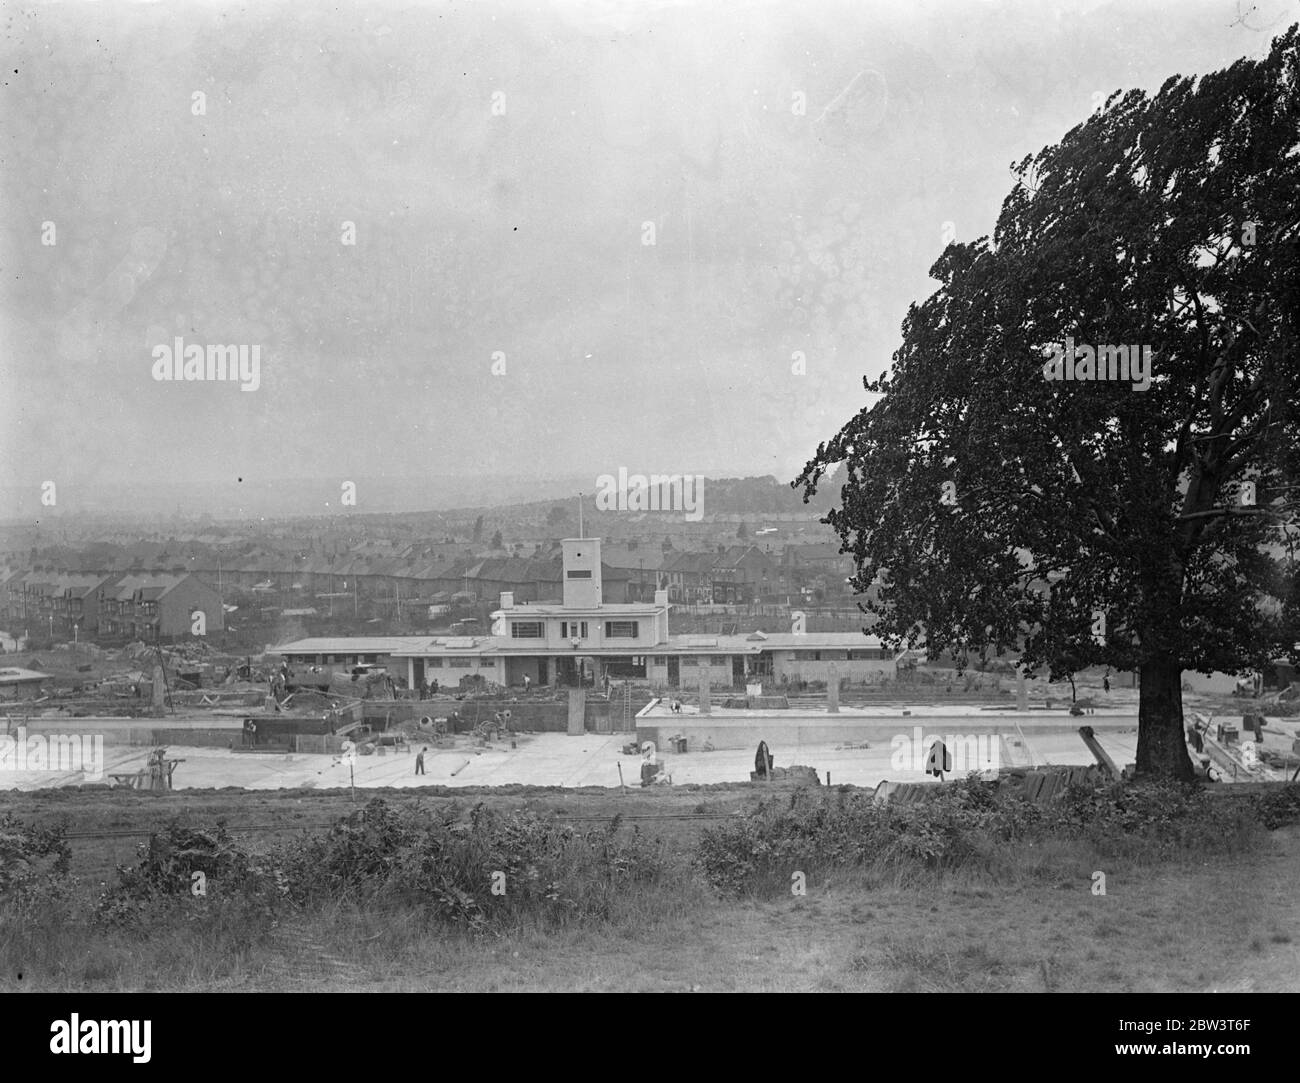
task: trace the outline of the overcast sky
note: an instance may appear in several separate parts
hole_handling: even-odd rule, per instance
[[[1266,51],[1271,37],[1300,16],[1296,0],[1123,2],[675,3],[457,4],[86,4],[5,6],[2,138],[0,441],[5,486],[316,477],[647,472],[790,476],[865,401],[860,380],[887,367],[907,305],[928,295],[947,222],[961,241],[989,232],[1011,182],[1009,164],[1056,140],[1116,87],[1156,90],[1169,75],[1205,72]],[[260,387],[155,381],[153,348],[180,335],[186,343],[260,345]],[[791,372],[794,351],[805,354],[806,376]]]

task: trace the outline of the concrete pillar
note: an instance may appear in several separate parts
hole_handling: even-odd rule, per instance
[[[160,714],[165,707],[164,671],[162,665],[155,665],[153,670],[152,691],[152,705]]]
[[[568,710],[568,726],[567,733],[571,736],[583,736],[585,732],[585,711],[586,689],[571,689],[569,693]]]
[[[711,715],[710,678],[708,668],[701,666],[700,671],[699,683],[700,715]]]
[[[1028,701],[1026,679],[1023,669],[1017,668],[1017,688],[1016,693],[1017,711],[1022,712],[1027,712],[1028,708]]]
[[[828,713],[839,713],[839,679],[836,665],[831,663],[827,683],[827,705]]]

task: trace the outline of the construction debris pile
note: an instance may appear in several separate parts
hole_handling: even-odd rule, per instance
[[[1244,714],[1243,721],[1253,739],[1245,739],[1241,729],[1234,723],[1225,721],[1215,722],[1213,716],[1193,713],[1185,725],[1189,751],[1198,767],[1198,773],[1211,781],[1293,781],[1300,773],[1300,740],[1292,733],[1273,726],[1266,726],[1263,716],[1256,714]],[[1291,751],[1281,751],[1264,746],[1264,738],[1267,733],[1291,738]]]
[[[1023,797],[1037,805],[1046,805],[1063,797],[1071,786],[1090,787],[1114,781],[1109,771],[1099,765],[1064,765],[1035,768],[1010,768],[1001,770],[995,780],[999,792]],[[946,789],[943,785],[921,782],[916,783],[883,781],[876,788],[872,799],[877,803],[914,804],[935,798]]]

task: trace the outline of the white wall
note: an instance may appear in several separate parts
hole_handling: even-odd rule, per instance
[[[783,675],[790,680],[829,681],[832,665],[841,680],[846,678],[855,683],[877,683],[884,679],[896,676],[896,664],[891,660],[855,660],[821,661],[796,659],[793,651],[778,651],[773,652],[774,677],[778,683]]]

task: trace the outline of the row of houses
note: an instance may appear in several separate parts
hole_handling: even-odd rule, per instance
[[[509,591],[521,604],[559,598],[563,590],[562,555],[557,544],[531,557],[450,555],[432,560],[418,560],[409,552],[393,555],[365,552],[332,557],[316,553],[302,555],[262,554],[228,562],[194,557],[149,573],[103,565],[78,571],[40,565],[27,574],[27,586],[11,585],[3,599],[9,619],[53,616],[81,621],[86,629],[100,628],[94,593],[107,583],[146,578],[157,582],[142,586],[146,591],[193,577],[225,598],[233,591],[346,596],[397,603],[405,607],[446,604],[471,608]],[[843,573],[845,559],[830,546],[788,547],[779,558],[753,545],[736,545],[709,552],[682,552],[632,544],[613,545],[601,566],[606,600],[612,603],[645,602],[662,588],[673,603],[744,604],[793,593],[812,576]],[[111,614],[115,626],[130,620],[130,604]]]
[[[301,560],[251,560],[223,569],[205,569],[200,573],[242,589],[300,590],[311,593],[347,592],[354,590],[367,597],[386,597],[435,604],[466,593],[481,601],[510,590],[521,603],[560,597],[562,582],[562,555],[556,550],[539,556],[460,557],[416,564],[404,557],[349,556],[333,560],[314,555]],[[602,566],[606,598],[612,602],[648,601],[657,589],[666,589],[672,602],[740,604],[795,591],[811,575],[848,570],[837,552],[829,560],[820,552],[805,562],[792,552],[779,561],[754,545],[737,545],[710,552],[665,552],[655,547],[614,546]]]
[[[224,609],[219,591],[193,574],[117,573],[110,574],[9,570],[0,574],[0,614],[11,628],[69,637],[142,639],[149,641],[192,634],[197,614],[202,613],[204,635],[224,629]]]

